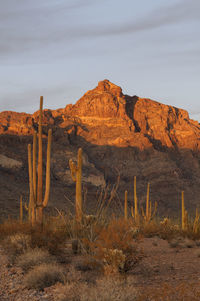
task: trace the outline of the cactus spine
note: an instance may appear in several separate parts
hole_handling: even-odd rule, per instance
[[[124,219],[127,220],[128,218],[128,208],[127,199],[127,195],[128,193],[126,189],[125,194],[124,209]]]
[[[78,153],[78,161],[76,165],[72,160],[71,158],[69,161],[69,163],[71,174],[72,179],[75,183],[76,181],[76,206],[75,204],[76,211],[76,220],[81,223],[83,215],[82,210],[82,150],[83,149],[79,148]]]
[[[42,132],[43,102],[43,98],[41,95],[40,100],[39,125],[38,130],[38,176],[36,174],[36,148],[37,134],[34,132],[33,141],[33,161],[31,154],[31,144],[28,145],[28,152],[29,174],[29,182],[30,196],[29,205],[30,215],[32,220],[32,224],[34,224],[36,219],[37,224],[42,224],[43,220],[43,208],[47,206],[49,198],[50,190],[50,163],[51,149],[52,131],[53,130],[49,129],[48,134],[47,152],[46,171],[46,183],[44,199],[43,198],[43,192],[42,169],[43,165],[42,146]]]

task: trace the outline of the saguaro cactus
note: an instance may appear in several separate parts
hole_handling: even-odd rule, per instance
[[[36,218],[36,223],[42,224],[43,220],[43,208],[47,206],[49,198],[50,190],[50,164],[51,146],[52,132],[51,128],[48,132],[47,156],[46,167],[46,183],[44,199],[43,198],[43,192],[42,169],[43,165],[42,146],[42,128],[43,106],[43,98],[41,95],[40,100],[40,109],[39,118],[38,137],[38,177],[36,174],[36,145],[37,135],[38,134],[34,133],[33,140],[33,161],[31,154],[31,144],[28,145],[28,152],[29,174],[29,188],[30,190],[29,209],[31,212],[32,223],[34,223]],[[37,185],[37,190],[36,188]]]
[[[72,160],[72,159],[69,160],[69,164],[73,181],[76,182],[76,206],[75,204],[76,212],[76,220],[81,223],[83,214],[82,211],[82,150],[83,149],[79,148],[78,153],[78,161],[76,165]]]
[[[153,202],[149,201],[150,189],[150,183],[147,184],[147,189],[146,204],[146,212],[145,214],[142,206],[141,210],[142,208],[142,215],[145,221],[145,222],[149,222],[155,215],[157,210],[157,202],[155,202],[153,213],[152,212],[152,203]]]
[[[149,208],[149,197],[150,187],[150,183],[148,183],[147,186],[147,190],[146,205],[146,216],[148,220],[149,214],[150,213],[149,210],[150,209],[152,208]]]
[[[196,214],[193,224],[193,232],[196,233],[198,232],[199,228],[199,223],[200,215],[198,211],[198,208],[196,208]]]

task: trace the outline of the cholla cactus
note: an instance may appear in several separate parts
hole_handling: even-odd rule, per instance
[[[126,257],[123,253],[122,250],[115,249],[111,249],[103,248],[103,257],[104,271],[107,272],[114,272],[114,273],[124,269],[124,268]]]
[[[168,218],[164,218],[160,223],[161,225],[166,226],[169,224],[170,220]]]

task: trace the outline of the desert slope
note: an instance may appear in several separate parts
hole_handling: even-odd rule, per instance
[[[151,199],[159,202],[160,212],[177,213],[180,206],[180,191],[185,189],[186,205],[192,210],[198,203],[200,191],[200,171],[199,167],[200,157],[200,126],[198,122],[190,119],[187,111],[163,104],[149,99],[132,96],[124,95],[121,88],[107,80],[98,83],[96,88],[87,92],[73,105],[67,105],[64,109],[52,110],[44,110],[44,142],[49,126],[53,131],[52,169],[51,173],[52,190],[50,206],[69,206],[64,194],[73,200],[74,187],[70,175],[68,163],[69,158],[74,158],[78,147],[82,147],[84,155],[84,166],[83,170],[84,190],[88,191],[87,198],[95,203],[94,196],[96,191],[99,187],[109,183],[114,184],[119,173],[120,175],[119,195],[121,199],[126,188],[129,192],[129,200],[132,201],[133,189],[133,176],[137,175],[138,198],[142,204],[145,199],[147,181],[151,183]],[[33,130],[37,129],[38,113],[30,114],[7,111],[0,113],[0,175],[1,187],[0,204],[5,214],[11,207],[18,211],[18,200],[21,193],[28,199],[27,144],[31,142]],[[8,163],[16,160],[14,166]],[[5,157],[9,158],[6,166]]]

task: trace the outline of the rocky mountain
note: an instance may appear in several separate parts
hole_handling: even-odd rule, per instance
[[[181,190],[185,190],[185,199],[186,207],[193,211],[198,204],[200,191],[200,124],[190,119],[187,111],[163,104],[149,99],[132,96],[124,95],[121,88],[107,80],[99,82],[96,88],[87,92],[73,105],[71,104],[62,109],[44,111],[44,122],[43,131],[45,144],[48,128],[52,127],[53,135],[51,181],[51,193],[50,207],[69,208],[69,199],[74,201],[74,185],[71,179],[68,162],[69,158],[75,159],[78,147],[83,147],[84,161],[83,173],[84,191],[88,202],[91,206],[95,206],[97,197],[96,192],[101,190],[106,185],[114,185],[120,174],[120,181],[117,198],[123,199],[124,190],[129,190],[129,203],[133,201],[133,177],[137,175],[137,185],[138,199],[142,205],[145,201],[147,182],[151,183],[151,201],[157,201],[160,213],[177,215],[180,207]],[[31,143],[33,131],[38,127],[38,112],[31,114],[20,113],[5,111],[0,114],[0,175],[1,187],[0,204],[4,215],[13,210],[18,210],[18,202],[20,194],[24,194],[24,199],[28,199],[27,143]]]

